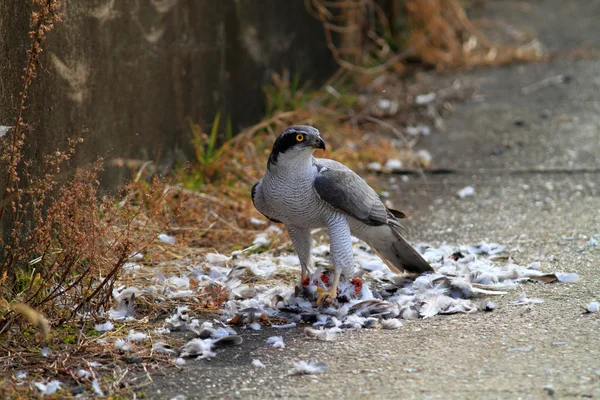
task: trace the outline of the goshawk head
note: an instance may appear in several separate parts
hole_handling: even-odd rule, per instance
[[[325,143],[320,136],[320,132],[315,128],[307,125],[296,125],[288,128],[283,131],[276,140],[273,146],[268,163],[268,168],[278,163],[280,158],[291,159],[298,157],[308,157],[317,149],[326,149]]]

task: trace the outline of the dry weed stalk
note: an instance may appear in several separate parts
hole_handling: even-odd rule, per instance
[[[305,0],[307,11],[322,23],[326,40],[334,58],[342,68],[355,72],[371,74],[378,74],[386,71],[393,67],[398,71],[403,71],[402,61],[409,56],[413,56],[440,69],[445,68],[460,68],[490,65],[498,65],[516,61],[536,61],[544,58],[538,42],[534,40],[523,45],[496,45],[491,43],[481,31],[474,27],[467,17],[459,0],[392,0],[389,5],[390,10],[387,15],[376,0]],[[404,8],[408,32],[408,41],[402,53],[394,52],[389,44],[393,42],[399,47],[403,41],[392,25],[400,12]]]
[[[39,173],[32,173],[33,163],[22,159],[26,125],[23,116],[27,103],[27,94],[35,76],[35,71],[46,35],[61,18],[59,0],[32,0],[40,9],[32,13],[31,32],[32,43],[27,52],[28,58],[18,105],[16,123],[11,135],[0,142],[2,153],[0,164],[6,165],[5,185],[0,204],[0,285],[2,289],[0,300],[0,333],[10,332],[13,344],[22,340],[14,323],[19,317],[12,304],[22,303],[47,317],[52,325],[57,325],[76,316],[108,306],[111,300],[112,287],[121,269],[132,253],[143,250],[169,222],[160,215],[159,209],[148,210],[144,207],[151,202],[159,203],[165,194],[157,193],[159,185],[152,185],[143,195],[138,197],[139,202],[126,201],[119,203],[111,196],[100,196],[97,176],[102,168],[102,160],[76,172],[74,177],[62,183],[58,179],[62,166],[71,159],[81,138],[69,139],[66,149],[47,155],[36,169]]]
[[[42,51],[42,47],[46,38],[46,34],[54,27],[54,23],[59,22],[63,16],[59,12],[60,4],[60,0],[33,0],[33,3],[40,6],[39,12],[33,12],[30,25],[32,29],[28,34],[32,39],[31,47],[26,51],[29,57],[22,77],[23,81],[23,88],[19,95],[17,117],[15,126],[11,132],[11,142],[8,147],[8,149],[4,149],[0,158],[0,162],[4,163],[8,161],[5,186],[0,204],[0,225],[2,222],[7,206],[7,202],[13,193],[17,198],[17,203],[21,193],[18,189],[19,180],[18,167],[21,161],[21,151],[24,144],[25,135],[24,130],[26,126],[23,120],[23,113],[26,108],[26,102],[29,87],[36,75],[36,67],[39,61],[39,55]],[[16,212],[14,205],[16,203],[13,199],[11,206],[13,212]],[[0,272],[5,273],[1,269]]]
[[[448,68],[463,68],[476,66],[499,65],[517,61],[536,61],[542,59],[543,55],[537,41],[533,41],[524,45],[494,45],[470,22],[458,0],[406,0],[405,5],[409,27],[409,42],[416,55],[425,62],[434,65],[439,69]]]
[[[409,53],[394,53],[386,39],[377,31],[390,32],[389,21],[379,4],[374,0],[305,0],[305,5],[308,12],[322,23],[326,41],[334,59],[343,68],[357,73],[377,74],[383,72],[394,66],[401,67],[400,63]],[[374,62],[375,66],[368,66]]]

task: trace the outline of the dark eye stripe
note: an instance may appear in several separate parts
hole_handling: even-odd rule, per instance
[[[317,134],[318,136],[319,131],[312,127],[299,125],[287,128],[276,140],[273,146],[268,163],[268,167],[273,164],[276,164],[278,159],[278,155],[285,152],[298,144],[307,140],[307,135]]]

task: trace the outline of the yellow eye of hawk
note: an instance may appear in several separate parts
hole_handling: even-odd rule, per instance
[[[305,138],[303,134],[298,134],[296,137],[297,142],[301,142],[304,141]]]

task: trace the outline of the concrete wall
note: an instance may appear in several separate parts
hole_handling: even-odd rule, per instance
[[[163,164],[172,163],[179,151],[190,154],[188,120],[210,122],[217,111],[231,116],[235,129],[255,123],[261,116],[264,101],[260,88],[269,82],[270,74],[286,68],[318,84],[333,72],[335,66],[325,42],[321,25],[306,12],[303,0],[85,0],[63,0],[64,20],[50,33],[30,95],[26,119],[33,129],[29,137],[29,157],[35,158],[44,152],[64,146],[66,137],[81,133],[86,140],[75,161],[81,165],[101,155],[110,160],[118,157],[155,160],[157,156]],[[0,5],[0,125],[14,125],[17,96],[21,88],[21,74],[27,58],[26,50],[31,42],[27,36],[32,4],[25,0],[1,0]],[[129,172],[112,170],[105,178],[110,185]]]

